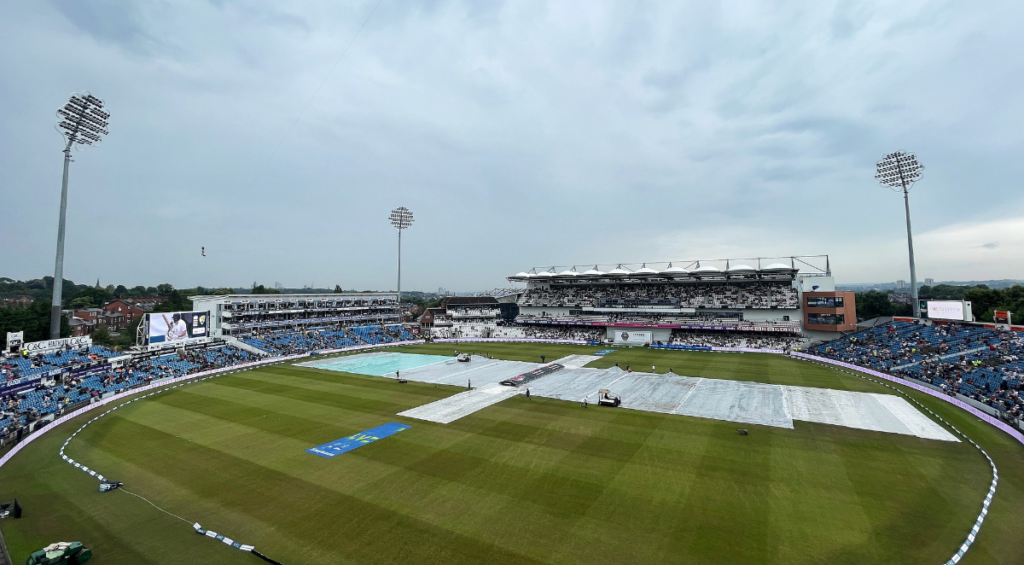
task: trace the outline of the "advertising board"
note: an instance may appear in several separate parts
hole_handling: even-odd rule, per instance
[[[844,304],[844,297],[838,296],[833,297],[831,296],[826,297],[820,296],[808,296],[806,299],[806,306],[814,308],[842,308]]]
[[[203,338],[208,336],[209,312],[169,312],[165,313],[153,313],[147,314],[148,330],[148,342],[151,344],[176,341],[183,341],[195,338]]]
[[[640,345],[652,343],[652,331],[643,331],[627,330],[619,328],[611,328],[615,331],[612,332],[614,342],[617,343],[631,345]]]
[[[92,346],[92,338],[87,336],[76,337],[25,343],[21,345],[21,350],[26,351],[30,354],[44,354],[64,350],[69,348],[74,349]]]
[[[935,301],[929,300],[927,303],[927,315],[929,319],[952,320],[964,321],[964,305],[962,301]]]
[[[807,323],[814,325],[841,325],[845,324],[845,314],[833,314],[811,313],[807,313]]]
[[[19,352],[24,339],[24,334],[23,330],[18,332],[7,332],[6,347],[6,351],[10,353],[15,353]]]

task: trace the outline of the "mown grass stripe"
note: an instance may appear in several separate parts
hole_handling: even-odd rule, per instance
[[[509,552],[496,545],[465,537],[415,518],[321,486],[179,438],[120,417],[118,424],[96,447],[130,461],[151,473],[158,475],[199,496],[216,498],[227,507],[257,517],[272,509],[283,519],[278,523],[291,537],[302,542],[308,551],[330,550],[350,562],[439,563],[463,562],[526,563],[533,561],[525,556]],[[344,535],[325,539],[307,526],[310,519],[327,523]],[[372,543],[385,538],[388,543]],[[394,535],[397,528],[402,535]]]

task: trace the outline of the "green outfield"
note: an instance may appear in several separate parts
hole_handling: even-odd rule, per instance
[[[0,501],[19,497],[26,517],[0,523],[15,564],[50,542],[80,540],[95,551],[94,564],[258,564],[257,558],[192,533],[191,520],[255,547],[287,565],[398,563],[475,564],[535,563],[840,564],[888,563],[941,564],[955,552],[974,523],[991,478],[987,461],[968,443],[952,443],[800,422],[791,430],[748,425],[750,436],[738,436],[736,423],[608,408],[583,409],[576,403],[518,396],[447,425],[402,418],[395,413],[457,393],[462,389],[340,373],[281,364],[189,385],[122,408],[90,425],[69,446],[67,453],[190,523],[183,522],[124,492],[97,493],[97,481],[59,459],[59,445],[93,413],[49,432],[0,469]],[[891,390],[826,367],[770,355],[637,350],[621,350],[591,364],[596,367],[619,366],[706,377],[886,393]],[[1000,466],[999,489],[981,534],[963,564],[1024,563],[1024,448],[999,431],[940,401],[913,394],[980,443]],[[534,361],[597,351],[597,347],[524,344],[465,344],[459,347],[503,359]],[[413,428],[329,460],[306,453],[305,449],[389,422],[409,423]],[[451,345],[421,345],[399,351],[452,354]]]

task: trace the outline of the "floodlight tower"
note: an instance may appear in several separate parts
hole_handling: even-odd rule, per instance
[[[414,220],[412,212],[408,209],[404,207],[400,207],[393,210],[390,215],[390,222],[394,227],[398,229],[398,291],[399,313],[401,317],[401,309],[400,305],[401,301],[401,236],[403,230],[409,228],[413,224]]]
[[[84,90],[80,93],[73,93],[66,104],[57,110],[58,121],[55,128],[65,137],[64,162],[54,279],[53,284],[50,335],[51,340],[60,338],[64,248],[69,166],[71,160],[71,147],[77,145],[80,150],[87,146],[100,144],[103,136],[108,134],[107,128],[110,114],[104,110],[104,102]]]
[[[906,221],[907,227],[913,313],[916,318],[921,316],[918,294],[909,204],[909,191],[913,184],[921,178],[924,167],[917,159],[916,155],[902,151],[897,151],[886,155],[877,164],[877,171],[875,177],[882,186],[888,187],[897,192],[902,191],[905,203]]]

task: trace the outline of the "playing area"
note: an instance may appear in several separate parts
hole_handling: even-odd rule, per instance
[[[183,563],[258,564],[254,557],[192,533],[193,521],[256,547],[284,564],[387,563],[714,563],[718,564],[869,563],[945,563],[972,527],[991,478],[988,463],[969,443],[916,437],[943,428],[906,410],[889,389],[826,367],[770,355],[623,350],[597,357],[598,347],[481,343],[471,363],[456,363],[451,345],[410,346],[377,354],[309,360],[324,367],[277,365],[193,384],[128,405],[92,423],[67,446],[68,454],[188,522],[183,522],[122,491],[100,494],[95,479],[59,460],[58,448],[90,415],[50,431],[0,470],[3,497],[19,496],[26,518],[0,522],[16,563],[30,551],[56,540],[82,540],[96,551],[96,564]],[[985,527],[964,563],[1021,563],[1024,550],[1018,518],[1024,514],[1024,478],[1024,450],[1005,435],[962,412],[922,395],[914,396],[982,444],[1004,472]],[[444,423],[403,415],[466,394],[469,379],[476,393],[502,397]],[[568,358],[567,367],[530,384],[532,395],[496,383],[543,365]],[[581,407],[579,399],[606,385],[623,397],[623,408]],[[722,413],[768,419],[788,413],[789,425],[718,420]],[[362,433],[381,429],[391,434],[353,446]],[[335,446],[333,458],[306,452],[318,446]],[[877,403],[867,411],[849,403],[851,397]],[[390,375],[396,368],[411,382],[401,385]],[[870,426],[904,426],[904,431],[878,431]],[[738,403],[747,389],[759,403]],[[647,370],[623,375],[625,365]]]

